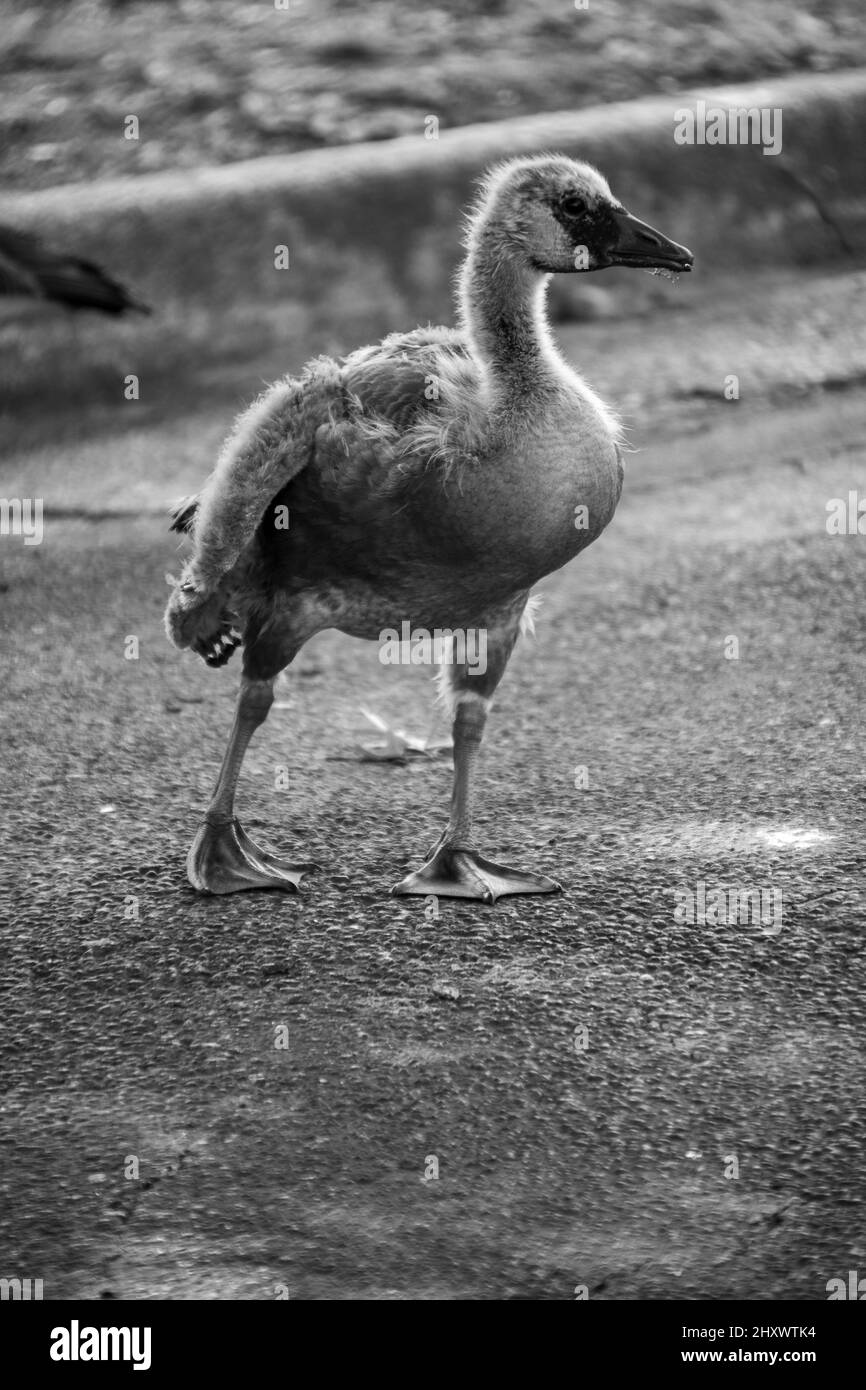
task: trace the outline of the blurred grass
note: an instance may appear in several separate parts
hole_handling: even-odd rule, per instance
[[[443,128],[549,110],[575,108],[695,85],[737,81],[798,70],[830,70],[866,60],[862,0],[825,0],[799,12],[780,0],[661,0],[642,6],[611,0],[578,11],[571,0],[440,0],[432,6],[410,7],[391,0],[290,0],[287,12],[264,0],[247,4],[223,0],[0,0],[0,176],[8,187],[37,188],[100,177],[127,175],[423,132],[425,117],[435,114]],[[140,140],[123,139],[123,118],[132,113],[140,120]]]

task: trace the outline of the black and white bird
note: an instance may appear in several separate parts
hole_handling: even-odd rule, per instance
[[[243,672],[235,723],[212,800],[188,856],[188,875],[194,888],[219,894],[254,888],[296,889],[307,864],[282,860],[254,844],[234,816],[234,793],[246,747],[272,705],[274,680],[315,633],[330,628],[373,641],[407,621],[427,631],[483,630],[487,638],[485,671],[454,661],[443,665],[442,688],[452,712],[455,772],[449,823],[422,867],[394,887],[399,894],[433,894],[493,901],[502,894],[552,892],[559,886],[540,873],[495,863],[479,852],[472,835],[470,784],[492,698],[527,618],[531,587],[596,540],[615,514],[623,476],[617,418],[557,351],[544,309],[549,275],[622,266],[675,272],[691,270],[693,254],[629,214],[596,169],[563,156],[512,160],[491,173],[470,218],[458,295],[459,328],[422,328],[361,349],[342,360],[314,359],[301,376],[277,382],[238,421],[200,497],[183,503],[174,526],[193,535],[193,554],[169,600],[165,624],[172,642],[219,666],[242,644]]]

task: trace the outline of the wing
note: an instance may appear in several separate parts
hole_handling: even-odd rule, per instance
[[[296,474],[274,502],[287,508],[292,522],[285,532],[264,523],[258,533],[267,567],[286,584],[354,575],[375,582],[398,564],[409,563],[431,550],[441,557],[455,548],[463,556],[462,541],[431,523],[450,473],[469,463],[485,444],[488,415],[484,403],[480,370],[463,336],[452,329],[426,329],[387,338],[380,344],[351,355],[342,365],[340,406],[316,432],[314,453],[308,466]]]
[[[365,348],[343,360],[343,371],[346,388],[357,401],[366,418],[386,422],[402,434],[421,420],[439,412],[443,402],[443,376],[451,374],[454,367],[471,368],[473,364],[465,336],[456,330],[442,327],[429,327],[405,334],[393,334],[374,347]]]
[[[315,445],[308,467],[296,475],[281,501],[318,527],[354,521],[355,526],[374,526],[386,506],[400,507],[415,489],[420,476],[436,465],[443,474],[473,451],[470,440],[473,428],[480,431],[482,414],[480,372],[464,337],[457,330],[433,327],[388,337],[376,346],[365,348],[343,360],[340,370],[340,400],[316,432]]]
[[[388,518],[398,513],[417,488],[418,475],[441,455],[463,456],[467,450],[466,421],[478,416],[479,374],[463,336],[451,329],[429,328],[390,337],[339,362],[323,357],[309,363],[301,377],[275,383],[239,418],[197,503],[185,498],[175,513],[175,529],[193,532],[194,552],[168,604],[168,633],[179,646],[193,645],[203,626],[213,628],[212,615],[197,619],[230,576],[239,558],[256,536],[270,564],[310,575],[327,565],[332,546],[363,549],[371,573],[380,565],[380,548],[390,546]],[[292,520],[288,531],[273,526],[274,508],[287,506]],[[424,508],[416,494],[412,504]]]

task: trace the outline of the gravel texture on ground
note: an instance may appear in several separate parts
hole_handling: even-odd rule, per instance
[[[231,717],[239,663],[215,673],[168,647],[161,632],[166,574],[181,563],[160,509],[201,480],[232,414],[262,376],[299,363],[190,364],[188,380],[152,402],[34,420],[7,447],[8,490],[47,499],[43,545],[4,538],[6,800],[0,1027],[0,1238],[5,1273],[42,1278],[51,1297],[291,1298],[569,1298],[584,1284],[593,1298],[826,1299],[826,1280],[863,1267],[864,1013],[863,537],[828,535],[826,501],[866,487],[861,271],[744,282],[725,299],[687,283],[633,325],[601,319],[563,332],[567,353],[627,412],[634,444],[621,507],[609,531],[577,562],[545,582],[537,639],[521,643],[501,688],[479,776],[479,840],[488,852],[562,879],[563,897],[439,905],[440,918],[387,895],[441,828],[450,788],[447,759],[383,766],[356,760],[365,706],[419,734],[445,731],[432,711],[429,672],[381,668],[373,646],[326,633],[302,652],[248,758],[238,813],[256,839],[324,865],[299,896],[196,897],[184,882],[183,857],[217,769]],[[780,890],[783,929],[675,922],[674,892],[706,885]],[[722,397],[729,374],[739,374],[739,401]],[[139,660],[123,658],[128,636],[139,638]]]

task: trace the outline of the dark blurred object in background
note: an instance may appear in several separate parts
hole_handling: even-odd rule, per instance
[[[118,315],[131,311],[150,314],[150,308],[132,297],[125,287],[92,262],[49,250],[34,236],[0,224],[0,296],[53,301],[70,309],[94,309],[112,315]]]

